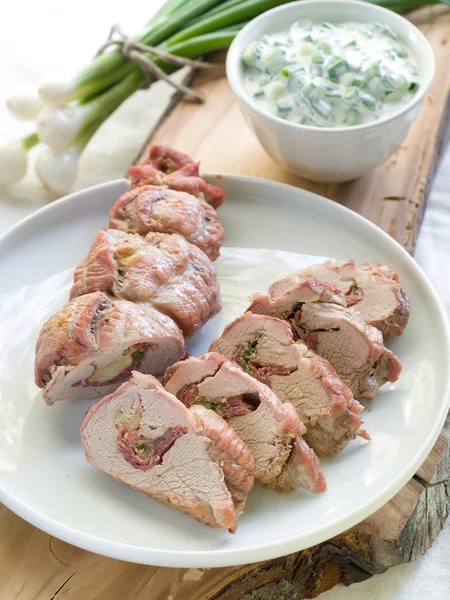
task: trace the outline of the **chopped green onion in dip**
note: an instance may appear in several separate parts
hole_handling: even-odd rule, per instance
[[[303,20],[295,23],[286,31],[265,36],[249,45],[241,57],[245,67],[244,80],[246,89],[260,108],[281,118],[295,123],[323,127],[345,127],[368,123],[397,112],[419,89],[419,75],[417,62],[409,49],[392,29],[378,22],[366,23],[351,22],[338,24],[314,22]]]

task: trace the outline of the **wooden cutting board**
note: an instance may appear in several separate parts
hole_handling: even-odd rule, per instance
[[[0,600],[189,600],[286,600],[311,598],[341,582],[347,585],[365,579],[394,565],[413,560],[425,552],[442,528],[450,509],[450,419],[446,424],[430,455],[414,477],[390,502],[361,524],[325,543],[295,554],[262,563],[222,569],[170,569],[135,565],[102,557],[79,549],[53,538],[31,526],[0,505]],[[245,124],[223,74],[203,75],[195,79],[193,86],[205,94],[206,102],[202,105],[183,103],[176,96],[163,120],[152,134],[149,143],[164,143],[189,153],[202,162],[203,171],[242,173],[289,183],[314,191],[344,204],[375,222],[412,253],[425,208],[429,189],[447,134],[450,82],[450,11],[441,6],[415,12],[410,18],[424,31],[434,48],[437,66],[435,81],[422,110],[407,139],[395,156],[372,173],[354,182],[340,185],[323,185],[307,182],[284,171],[264,153]]]

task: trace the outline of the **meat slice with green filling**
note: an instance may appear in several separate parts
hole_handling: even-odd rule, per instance
[[[302,437],[319,456],[332,456],[337,454],[353,439],[358,435],[367,439],[369,435],[361,429],[362,421],[358,414],[364,409],[353,397],[351,390],[345,385],[329,362],[320,357],[300,341],[294,341],[292,330],[288,323],[279,319],[263,315],[246,313],[227,326],[221,336],[211,344],[210,351],[219,353],[235,361],[249,374],[268,386],[284,402],[290,402],[295,408],[300,419],[305,425],[308,431]]]
[[[190,358],[174,365],[167,370],[164,380],[165,388],[189,407],[200,405],[211,409],[224,418],[247,445],[255,457],[255,480],[262,484],[284,492],[291,491],[301,486],[314,493],[320,493],[326,490],[326,483],[316,455],[307,445],[296,441],[305,431],[305,427],[299,419],[293,406],[288,403],[283,404],[271,389],[246,373],[235,363],[216,353],[209,353],[197,358]]]
[[[160,313],[149,304],[136,304],[121,300],[113,301],[104,293],[97,292],[76,298],[67,304],[44,324],[37,341],[35,363],[35,383],[43,389],[42,394],[48,405],[60,400],[88,399],[101,397],[113,391],[129,378],[132,369],[162,377],[166,368],[181,358],[185,351],[183,336],[176,324],[168,317]]]
[[[223,419],[215,413],[200,406],[188,410],[178,399],[165,390],[155,378],[133,371],[131,379],[114,392],[89,409],[81,426],[80,432],[86,459],[97,468],[118,480],[156,499],[213,527],[224,527],[234,534],[237,524],[237,519],[244,509],[246,498],[253,485],[254,459],[249,449]]]
[[[203,200],[185,192],[172,190],[163,186],[146,185],[141,187],[135,187],[121,196],[110,210],[110,228],[119,229],[128,233],[136,233],[142,235],[152,232],[177,233],[183,236],[186,240],[200,248],[212,260],[217,260],[224,237],[224,231],[215,209]]]
[[[381,331],[385,340],[401,335],[408,321],[410,312],[408,299],[400,284],[398,274],[387,265],[382,265],[378,263],[362,264],[357,265],[353,260],[347,261],[328,261],[322,264],[312,265],[273,284],[268,292],[275,295],[283,294],[297,285],[300,281],[311,278],[323,282],[328,282],[341,290],[345,298],[347,308],[358,315],[367,323],[375,327]]]
[[[388,382],[395,382],[401,373],[401,364],[391,351],[384,347],[382,334],[379,330],[367,324],[357,315],[347,309],[345,299],[341,291],[330,284],[311,280],[300,280],[294,284],[272,286],[267,294],[256,294],[248,311],[257,314],[262,314],[286,320],[291,323],[295,335],[317,354],[329,361],[343,381],[351,390],[354,396],[373,398],[381,386]]]
[[[102,229],[98,233],[87,256],[75,271],[71,298],[99,290],[109,294],[114,297],[137,302],[149,302],[155,308],[171,317],[188,337],[199,331],[203,324],[220,310],[219,293],[219,286],[214,266],[208,257],[198,248],[177,234],[149,233],[145,238],[135,234],[129,234],[116,229]]]

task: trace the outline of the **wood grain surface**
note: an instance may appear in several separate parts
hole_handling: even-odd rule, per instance
[[[413,479],[390,502],[361,524],[323,544],[295,554],[262,563],[222,569],[169,569],[136,565],[102,557],[76,548],[39,531],[0,505],[0,600],[288,600],[314,597],[340,582],[349,584],[385,570],[391,566],[414,559],[424,552],[439,532],[449,512],[450,426],[448,421],[430,456]],[[164,143],[189,153],[202,162],[203,171],[243,173],[297,185],[341,202],[379,225],[412,252],[425,208],[429,188],[447,134],[450,82],[450,12],[441,6],[416,12],[411,18],[426,34],[433,46],[436,59],[436,77],[421,113],[404,144],[390,160],[372,173],[354,182],[341,185],[313,184],[285,172],[264,153],[245,124],[224,77],[220,74],[196,77],[193,85],[205,94],[206,104],[174,103],[164,120],[152,134],[150,141]]]

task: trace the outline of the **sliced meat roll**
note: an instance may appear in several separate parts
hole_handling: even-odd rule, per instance
[[[111,209],[109,227],[113,229],[119,229],[128,233],[136,233],[142,235],[152,232],[177,233],[181,235],[191,243],[199,247],[212,260],[217,259],[224,239],[224,230],[215,210],[203,200],[185,192],[175,191],[165,187],[147,185],[140,187],[136,187],[121,196]]]
[[[88,255],[75,271],[71,298],[98,290],[108,293],[117,298],[121,298],[137,302],[149,302],[156,308],[173,319],[187,336],[191,336],[199,330],[205,322],[220,310],[219,295],[219,286],[214,267],[209,259],[200,249],[186,241],[182,236],[175,234],[150,233],[144,238],[136,234],[130,234],[114,229],[102,229],[97,235]]]
[[[316,494],[326,489],[326,483],[317,458],[312,451],[305,452],[303,446],[295,444],[297,437],[305,431],[305,427],[299,420],[294,408],[289,403],[283,404],[268,387],[252,378],[233,362],[216,353],[209,353],[199,358],[190,358],[171,367],[166,372],[164,382],[165,388],[176,396],[188,407],[200,405],[210,408],[226,419],[237,434],[247,445],[255,457],[255,479],[261,484],[284,491],[289,491],[301,485]],[[283,477],[285,469],[289,470]]]
[[[391,351],[384,347],[382,335],[380,331],[366,323],[355,314],[343,307],[343,296],[331,284],[318,282],[314,280],[303,280],[294,286],[280,286],[271,289],[270,294],[254,296],[253,301],[248,310],[254,313],[267,315],[287,320],[291,323],[297,337],[305,342],[315,353],[329,361],[339,375],[355,396],[373,398],[380,387],[388,381],[395,382],[399,377],[401,370],[401,364]],[[334,303],[330,302],[333,288],[335,290]],[[319,291],[323,285],[323,293]]]
[[[172,173],[187,165],[194,163],[193,159],[187,154],[176,150],[167,146],[161,145],[152,145],[149,149],[149,153],[147,158],[147,162],[151,162],[154,168],[166,174]]]
[[[354,398],[349,388],[343,383],[330,363],[316,354],[303,343],[294,341],[291,326],[285,321],[263,315],[246,313],[226,327],[221,337],[212,343],[210,351],[219,353],[235,361],[248,373],[271,388],[283,402],[290,402],[295,408],[300,419],[308,428],[303,437],[319,456],[335,456],[353,439],[358,435],[368,439],[367,433],[361,429],[362,422],[358,414],[364,409]]]
[[[393,272],[389,266],[376,263],[356,265],[354,261],[328,261],[322,264],[313,265],[272,285],[268,292],[276,295],[278,290],[282,288],[284,294],[290,287],[294,287],[302,280],[312,278],[319,281],[328,282],[340,289],[345,296],[347,308],[352,312],[356,312],[365,322],[377,328],[382,332],[384,339],[388,339],[401,335],[408,321],[410,312],[408,299],[401,287],[397,273]]]
[[[294,440],[291,455],[285,467],[279,476],[277,482],[278,489],[286,493],[295,491],[297,489],[305,489],[314,494],[319,494],[325,492],[327,488],[326,480],[320,466],[320,463],[315,452],[299,434]]]
[[[222,188],[207,183],[199,174],[199,163],[195,162],[187,155],[164,146],[152,146],[149,151],[149,156],[143,163],[129,167],[128,172],[133,186],[151,185],[166,186],[174,190],[183,191],[203,199],[215,208],[220,206],[226,193]]]
[[[45,323],[40,333],[36,346],[35,373],[36,384],[43,389],[43,397],[49,405],[58,400],[85,399],[101,397],[115,390],[118,386],[129,378],[132,369],[159,376],[163,374],[166,368],[181,358],[185,351],[182,333],[173,321],[147,304],[135,304],[125,301],[113,301],[100,291],[73,299]]]
[[[80,430],[82,442],[87,460],[97,468],[118,480],[156,499],[213,527],[224,527],[233,533],[236,529],[237,517],[242,513],[247,496],[253,485],[254,460],[250,451],[223,419],[212,411],[199,407],[189,410],[171,394],[164,390],[159,382],[151,376],[133,372],[131,379],[117,390],[90,408],[85,417]]]

